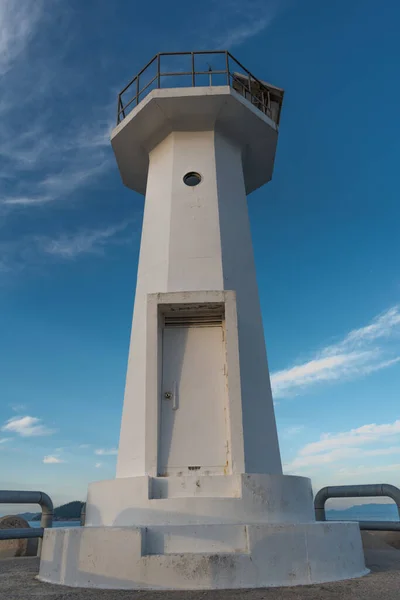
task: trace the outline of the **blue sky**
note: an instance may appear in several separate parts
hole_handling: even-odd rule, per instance
[[[400,85],[398,75],[400,5],[394,0],[386,0],[384,12],[374,0],[323,2],[319,0],[208,0],[189,7],[184,0],[135,4],[126,0],[52,1],[0,0],[0,353],[0,489],[41,489],[51,494],[56,504],[85,496],[88,481],[114,477],[144,199],[122,186],[109,143],[109,132],[115,121],[117,93],[157,51],[227,48],[256,75],[286,90],[273,182],[248,197],[261,301],[285,472],[312,476],[315,489],[327,484],[385,482],[400,485],[400,252],[398,185],[397,177]]]

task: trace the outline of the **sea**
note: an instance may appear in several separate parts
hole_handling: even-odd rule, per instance
[[[79,520],[75,521],[70,520],[68,521],[53,521],[53,526],[54,528],[65,527],[76,527],[80,526],[80,522]],[[40,521],[28,521],[29,525],[32,527],[39,528],[40,526]]]
[[[375,521],[399,521],[399,513],[395,503],[377,504],[370,504],[354,505],[354,506],[344,509],[337,508],[332,510],[332,508],[327,506],[326,509],[326,516],[327,520],[340,520]]]

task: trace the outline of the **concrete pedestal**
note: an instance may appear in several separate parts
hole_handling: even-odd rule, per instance
[[[353,578],[366,574],[360,531],[357,523],[318,523],[314,521],[310,479],[299,477],[244,474],[229,476],[159,478],[141,477],[99,482],[89,487],[86,527],[80,528],[46,530],[42,553],[39,580],[71,586],[125,589],[223,589],[299,585]]]

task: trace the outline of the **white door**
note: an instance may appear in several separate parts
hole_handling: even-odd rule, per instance
[[[225,367],[225,358],[222,326],[215,326],[165,327],[163,331],[163,358],[159,458],[159,475],[165,475],[197,473],[223,473],[227,466],[227,443]]]

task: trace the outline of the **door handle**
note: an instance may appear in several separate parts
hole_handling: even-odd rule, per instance
[[[174,380],[172,387],[172,391],[170,391],[164,392],[164,399],[168,400],[172,400],[172,407],[173,411],[178,409],[178,405],[177,390],[176,382]]]

